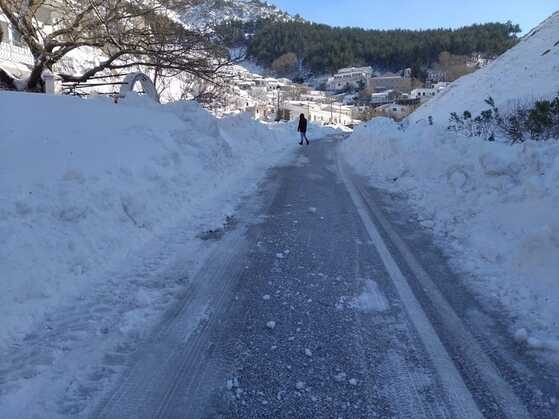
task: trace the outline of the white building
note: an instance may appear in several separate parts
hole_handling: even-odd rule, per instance
[[[290,119],[294,120],[298,119],[301,113],[305,115],[309,121],[321,124],[331,124],[350,125],[354,122],[352,115],[352,108],[339,103],[323,104],[305,101],[287,101],[284,105],[290,114]]]
[[[418,98],[423,102],[427,101],[431,99],[436,95],[437,91],[433,88],[416,88],[418,89],[413,89],[410,95],[413,98]]]
[[[447,88],[450,84],[449,82],[438,82],[433,85],[433,88],[437,90],[437,93],[439,93],[443,90]]]
[[[318,103],[322,103],[328,101],[329,97],[325,92],[314,90],[312,90],[305,93],[301,94],[301,100],[306,101],[308,101]]]
[[[34,64],[34,58],[30,50],[23,40],[21,35],[13,26],[6,16],[0,12],[0,68],[10,73],[18,79],[22,79],[29,75]],[[54,26],[60,16],[59,0],[52,0],[41,4],[34,15],[34,25],[39,26],[42,37],[51,33],[55,30]],[[59,72],[62,68],[65,70],[73,67],[74,61],[65,57],[61,61],[55,64],[54,69]],[[45,78],[47,92],[55,92],[56,88],[53,76],[47,80]]]
[[[34,61],[31,52],[21,40],[21,36],[13,27],[6,17],[0,13],[0,67],[9,72],[17,76],[22,76],[29,71],[30,66],[32,66]]]
[[[434,97],[443,90],[447,88],[449,84],[448,82],[437,82],[432,87],[428,88],[418,88],[411,91],[410,97],[416,99],[420,99],[421,103],[428,101]]]
[[[395,100],[400,96],[400,93],[392,89],[388,90],[381,92],[371,94],[371,98],[370,103],[373,106],[377,106],[393,102]]]
[[[406,105],[402,105],[394,103],[383,105],[374,109],[374,116],[382,116],[391,118],[397,121],[400,121],[410,114],[412,108]]]
[[[342,90],[348,88],[358,88],[366,86],[368,81],[372,76],[374,70],[370,67],[353,67],[349,68],[345,68],[341,69],[332,77],[328,79],[327,85],[327,89],[333,91]]]

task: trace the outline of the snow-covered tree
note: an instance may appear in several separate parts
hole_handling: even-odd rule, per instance
[[[42,75],[45,70],[54,70],[57,63],[77,48],[89,47],[98,52],[101,59],[80,74],[59,74],[64,81],[83,82],[104,71],[140,67],[156,69],[156,75],[165,72],[184,72],[209,80],[215,72],[226,63],[226,51],[214,43],[206,34],[188,29],[174,18],[168,8],[189,7],[197,0],[0,0],[0,8],[28,46],[34,58],[34,64],[30,75],[23,88],[27,90],[42,90]],[[51,20],[47,27],[40,15],[50,10]]]

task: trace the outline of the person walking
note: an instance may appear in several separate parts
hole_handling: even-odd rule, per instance
[[[305,141],[308,146],[310,144],[308,139],[306,135],[307,129],[307,120],[304,115],[303,112],[300,116],[298,127],[298,132],[299,132],[301,136],[301,140],[298,144],[302,145],[304,140]]]

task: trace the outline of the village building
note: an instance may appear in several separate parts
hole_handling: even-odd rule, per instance
[[[437,90],[438,93],[447,88],[450,84],[449,82],[438,82],[433,85],[433,88]]]
[[[411,91],[413,82],[412,77],[412,70],[408,68],[399,73],[387,73],[383,75],[369,78],[367,86],[372,93],[380,93],[389,90],[393,90],[408,94]]]
[[[301,100],[306,101],[308,101],[318,103],[327,103],[329,99],[329,96],[324,92],[316,90],[311,90],[309,91],[301,94]]]
[[[401,121],[411,113],[416,108],[414,106],[404,105],[399,104],[395,103],[390,104],[382,105],[373,109],[372,114],[373,117],[386,117],[394,119],[396,121]]]
[[[289,112],[289,119],[294,120],[298,119],[300,114],[305,114],[309,121],[324,125],[327,124],[336,124],[348,126],[354,124],[352,108],[339,103],[322,104],[305,101],[286,101],[284,105],[285,109]]]
[[[400,92],[409,93],[412,89],[412,80],[411,75],[406,72],[405,76],[394,74],[389,74],[377,77],[373,77],[368,80],[368,87],[370,91],[376,93],[383,92],[389,90],[395,90]]]
[[[432,88],[416,88],[418,89],[413,89],[410,95],[414,98],[419,98],[421,102],[425,102],[431,99],[435,96],[437,92],[436,89]]]
[[[338,91],[350,88],[361,88],[367,86],[367,82],[372,76],[374,70],[370,67],[352,67],[341,69],[332,77],[327,80],[327,90],[334,91]]]
[[[4,69],[18,78],[28,75],[34,63],[34,59],[29,49],[18,32],[13,26],[6,16],[0,12],[0,68]],[[60,14],[57,7],[58,0],[52,0],[41,5],[33,17],[41,27],[43,33],[48,34],[54,30],[54,25]],[[58,65],[64,65],[63,62]]]
[[[413,90],[410,94],[411,98],[419,99],[422,103],[428,101],[434,97],[442,91],[448,87],[449,83],[445,82],[439,82],[432,85],[432,87],[426,88],[418,88]]]
[[[426,82],[425,87],[429,88],[440,82],[447,82],[448,80],[448,75],[446,72],[442,71],[428,70],[427,73]]]
[[[247,107],[246,111],[249,112],[252,117],[257,120],[264,121],[269,121],[272,117],[274,113],[274,109],[271,105],[264,103],[260,103],[256,102],[251,106]]]
[[[22,77],[30,71],[30,68],[33,64],[33,57],[30,51],[21,39],[21,35],[16,31],[8,20],[7,17],[0,13],[0,68],[1,68],[17,77]]]
[[[371,94],[370,104],[374,107],[394,102],[401,96],[401,92],[391,89],[382,92],[376,93]]]

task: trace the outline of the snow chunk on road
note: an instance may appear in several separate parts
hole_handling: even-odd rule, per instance
[[[544,349],[545,347],[544,342],[541,340],[537,338],[533,337],[529,337],[526,342],[529,348],[532,349]]]
[[[521,328],[516,331],[514,335],[514,340],[518,343],[523,343],[527,342],[528,338],[529,337],[528,332],[525,328]]]
[[[361,295],[350,302],[350,307],[365,312],[382,312],[388,309],[389,305],[387,300],[383,293],[380,290],[376,282],[372,280],[367,280],[365,284],[365,288]]]
[[[522,328],[517,330],[514,334],[514,339],[517,343],[521,344],[525,344],[529,349],[540,350],[547,350],[555,352],[559,352],[559,341],[552,339],[543,339],[529,335],[528,331],[524,328]]]
[[[302,155],[298,157],[295,163],[295,166],[298,167],[303,167],[310,163],[310,160],[305,156]]]
[[[276,322],[274,321],[269,321],[266,323],[266,327],[273,330],[276,326]]]
[[[228,390],[232,390],[234,388],[239,388],[239,383],[238,378],[234,378],[232,379],[228,379],[226,382],[226,386]]]
[[[345,373],[341,372],[334,376],[334,380],[337,382],[341,382],[345,380],[347,376]]]

